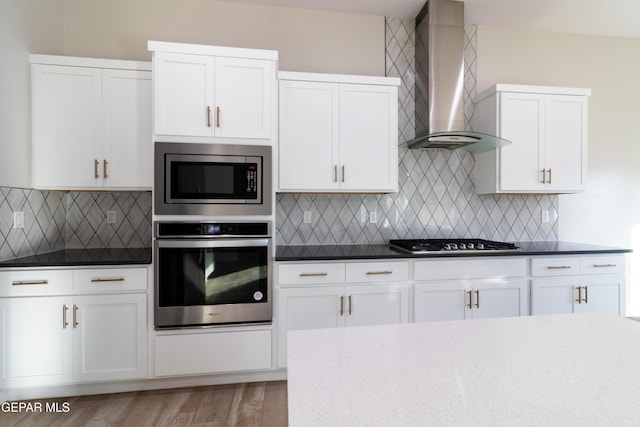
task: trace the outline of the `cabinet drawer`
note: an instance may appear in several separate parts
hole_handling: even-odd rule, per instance
[[[335,283],[344,283],[345,279],[345,263],[318,263],[316,264],[281,264],[278,269],[279,277],[278,281],[280,285],[322,284]]]
[[[408,262],[374,262],[370,263],[346,263],[346,283],[381,282],[403,282],[408,280],[409,274],[409,269]]]
[[[74,291],[83,293],[102,292],[117,292],[139,290],[147,290],[147,268],[118,268],[116,269],[96,269],[74,270],[73,275],[73,287]]]
[[[531,261],[531,276],[561,276],[576,275],[580,273],[580,258],[576,257],[545,257],[541,258],[533,258]]]
[[[0,296],[29,296],[69,294],[72,290],[72,272],[68,270],[22,270],[4,271],[0,272]]]
[[[587,275],[614,275],[625,274],[625,259],[624,255],[601,255],[597,256],[580,257],[580,273]]]
[[[272,337],[270,330],[252,330],[254,331],[218,332],[157,336],[155,342],[155,376],[177,376],[239,371],[261,370],[270,369],[272,364],[272,349],[271,345]]]
[[[503,277],[519,277],[526,276],[526,258],[479,258],[477,259],[458,259],[427,261],[419,261],[415,263],[415,275],[414,277],[416,281],[431,280],[446,280]]]

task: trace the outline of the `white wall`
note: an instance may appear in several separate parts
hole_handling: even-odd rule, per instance
[[[29,53],[37,51],[45,51],[52,54],[63,54],[63,47],[64,0],[0,0],[0,187],[18,187],[27,188],[31,187],[31,120]]]
[[[123,59],[150,60],[151,56],[147,49],[147,40],[153,40],[279,50],[280,70],[374,75],[385,76],[385,30],[384,17],[277,7],[260,6],[209,0],[66,0],[65,54],[75,56],[94,56]]]
[[[478,92],[496,83],[538,84],[542,85],[587,87],[592,89],[589,106],[588,184],[584,194],[560,196],[559,211],[559,236],[561,240],[631,248],[640,254],[640,131],[640,39],[572,35],[497,27],[479,26],[478,31]],[[640,275],[637,270],[640,263],[636,255],[632,255],[630,289],[627,302],[632,315],[640,313]]]

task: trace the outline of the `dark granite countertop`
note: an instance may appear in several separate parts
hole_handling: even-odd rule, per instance
[[[289,246],[276,246],[275,261],[304,261],[327,260],[337,260],[397,258],[433,258],[456,257],[505,256],[556,255],[564,255],[606,253],[630,253],[631,249],[558,241],[548,242],[513,242],[522,250],[515,252],[505,252],[493,253],[489,252],[472,254],[455,252],[424,254],[412,254],[392,248],[387,244],[355,245],[311,245]]]
[[[107,248],[103,249],[68,249],[19,258],[2,261],[0,261],[0,268],[23,267],[79,266],[92,265],[116,265],[149,264],[152,262],[152,252],[151,248]]]

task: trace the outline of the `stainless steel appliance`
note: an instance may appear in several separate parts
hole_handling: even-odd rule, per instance
[[[271,269],[272,243],[270,222],[156,222],[155,227],[155,278],[155,294],[154,323],[156,328],[196,326],[264,322],[270,322],[272,318]]]
[[[515,252],[520,251],[520,248],[511,243],[501,242],[479,239],[398,239],[389,241],[390,247],[405,252],[417,254],[451,254],[455,253],[463,255],[464,254]]]
[[[158,215],[272,215],[271,167],[272,155],[270,146],[214,144],[178,143],[156,142],[154,156],[154,213]]]

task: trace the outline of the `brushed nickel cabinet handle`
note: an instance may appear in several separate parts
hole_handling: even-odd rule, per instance
[[[209,106],[207,106],[207,127],[211,128],[209,127],[213,126],[211,124],[211,107]]]
[[[346,166],[342,165],[341,170],[342,174],[341,172],[342,177],[341,180],[344,184],[345,180],[345,167]]]
[[[91,282],[94,283],[115,282],[121,282],[125,281],[125,278],[119,277],[121,278],[101,278],[91,279]]]
[[[103,161],[103,178],[107,179],[109,177],[108,174],[107,169],[108,165],[108,161],[106,159],[104,160]]]
[[[578,297],[575,301],[579,303],[580,305],[582,302],[582,288],[581,286],[577,286],[576,288],[578,291]]]
[[[562,266],[547,266],[547,269],[551,269],[549,270],[556,269],[570,269],[573,267],[565,265],[560,265]]]
[[[336,165],[334,165],[334,182],[338,182],[338,166]]]
[[[469,301],[467,305],[468,308],[471,309],[472,309],[472,291],[467,291],[467,293],[469,297]]]
[[[98,166],[99,168],[99,162],[96,158],[94,161],[94,175],[95,179],[98,179],[99,177]]]
[[[219,128],[220,128],[221,123],[220,122],[220,115],[221,109],[218,105],[216,108],[216,127]]]
[[[343,316],[344,314],[344,296],[340,296],[340,316]]]
[[[544,184],[546,183],[546,169],[543,169],[542,171],[541,169],[542,177],[541,183]]]
[[[548,169],[548,179],[547,183],[550,184],[552,183],[552,169]]]
[[[585,297],[584,300],[585,304],[588,304],[588,286],[584,286],[585,293]]]
[[[328,275],[328,273],[321,272],[319,273],[300,273],[299,276],[302,277],[323,277]]]
[[[386,275],[394,273],[391,271],[386,270],[384,271],[370,271],[365,274],[367,275]]]
[[[63,311],[63,329],[67,329],[65,328],[69,325],[67,319],[67,314],[68,308],[67,306],[63,304],[62,313]]]
[[[77,320],[77,313],[79,309],[79,308],[75,303],[73,306],[73,328],[75,329],[79,324],[79,322]]]
[[[614,264],[593,264],[593,267],[596,268],[602,268],[615,267],[618,265]]]
[[[31,281],[13,281],[12,284],[14,286],[33,285],[44,285],[48,284],[48,280],[35,280]]]
[[[352,313],[352,297],[350,294],[348,297],[348,314],[351,315]]]
[[[477,290],[475,291],[476,295],[476,305],[475,303],[476,308],[479,308],[479,290]]]

